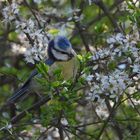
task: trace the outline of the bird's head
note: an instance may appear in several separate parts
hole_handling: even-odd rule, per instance
[[[76,56],[76,54],[72,47],[71,43],[69,41],[66,37],[62,36],[58,36],[56,37],[51,41],[50,42],[48,48],[48,52],[49,58],[54,59],[56,61],[67,61],[71,59],[72,57]]]

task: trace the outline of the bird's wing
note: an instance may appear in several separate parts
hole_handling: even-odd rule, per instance
[[[24,95],[25,95],[26,92],[27,94],[28,89],[29,88],[25,87],[18,90],[18,91],[13,94],[13,96],[12,96],[8,99],[8,103],[14,103]]]
[[[33,77],[37,75],[38,73],[36,69],[32,71],[29,77],[22,86],[21,89],[28,86]]]
[[[15,102],[27,93],[29,89],[30,83],[33,77],[38,74],[37,70],[35,70],[37,69],[33,70],[29,77],[26,81],[21,87],[21,88],[16,91],[13,95],[13,96],[9,98],[8,103],[14,103]]]
[[[29,89],[30,87],[31,82],[33,77],[37,75],[38,73],[37,69],[36,69],[32,71],[29,77],[21,87],[15,92],[11,98],[9,98],[8,103],[14,103],[15,102],[23,96],[28,92],[29,93],[28,91],[32,89]],[[54,62],[54,60],[52,59],[48,59],[50,58],[46,59],[45,64],[51,66]]]

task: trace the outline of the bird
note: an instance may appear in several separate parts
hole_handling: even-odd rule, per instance
[[[47,65],[50,66],[54,64],[55,62],[59,61],[63,62],[61,61],[67,61],[71,60],[74,56],[78,56],[77,55],[73,48],[72,47],[72,46],[69,40],[64,36],[56,36],[55,38],[51,40],[48,44],[48,58],[43,62]],[[24,96],[29,93],[30,93],[32,82],[34,77],[38,75],[38,73],[37,69],[34,69],[31,73],[28,78],[20,88],[14,93],[13,94],[8,100],[8,104],[15,103],[18,101]]]

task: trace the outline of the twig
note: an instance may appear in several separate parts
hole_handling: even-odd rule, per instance
[[[98,23],[102,18],[106,16],[106,15],[107,14],[103,13],[97,16],[86,24],[85,27],[86,31],[87,30],[91,27],[90,26],[94,25],[97,21]],[[114,4],[109,8],[109,12],[110,12],[120,4],[124,1],[126,0],[115,0]],[[79,32],[75,27],[74,31],[75,30],[71,39],[75,37]]]
[[[74,17],[73,19],[74,24],[75,23],[76,28],[77,28],[80,35],[82,41],[84,45],[87,52],[90,52],[90,49],[88,44],[85,38],[85,36],[83,32],[83,29],[80,24],[78,20],[77,22]],[[71,0],[71,6],[74,11],[75,8],[75,1],[73,0]],[[76,14],[75,12],[74,14]],[[78,16],[78,15],[77,14],[77,16]]]
[[[110,13],[108,8],[104,3],[102,0],[94,0],[94,2],[101,10],[102,8],[102,10],[109,19],[111,21],[112,25],[117,32],[122,32],[115,19],[115,18],[112,17],[111,13]]]
[[[84,139],[77,134],[75,133],[77,132],[72,131],[69,129],[65,128],[66,131],[72,134],[80,140],[86,140]]]
[[[103,134],[104,130],[106,127],[111,118],[113,113],[114,113],[116,105],[116,103],[114,103],[114,104],[107,119],[106,120],[99,134],[96,139],[96,140],[100,140],[101,135]]]
[[[63,128],[61,123],[62,113],[63,115],[63,110],[61,110],[60,113],[58,121],[58,129],[60,137],[60,140],[64,140]]]
[[[124,139],[123,138],[122,131],[119,126],[119,125],[116,121],[116,119],[115,121],[113,117],[115,114],[115,110],[113,114],[112,112],[112,117],[111,117],[113,125],[113,127],[115,130],[120,140]],[[106,100],[106,104],[109,112],[111,111],[111,106],[108,100]]]
[[[33,106],[23,111],[19,114],[11,119],[11,123],[14,124],[21,120],[26,114],[27,116],[27,113],[33,111],[31,110],[36,110],[42,105],[49,101],[51,98],[47,96],[48,97],[44,97],[36,103],[34,104],[33,105]]]
[[[128,97],[126,98],[121,101],[119,100],[117,104],[116,101],[111,109],[110,113],[107,119],[106,120],[106,121],[103,126],[96,140],[99,140],[101,136],[104,131],[104,130],[106,127],[108,123],[109,123],[113,113],[114,113],[114,110],[115,112],[117,108],[124,102],[130,98]],[[137,93],[135,93],[130,96],[133,96],[135,94]],[[120,98],[121,100],[121,97]]]
[[[38,138],[35,140],[40,140],[45,134],[52,126],[49,126],[46,130],[42,132]]]
[[[26,0],[24,0],[25,5],[27,6],[33,15],[37,22],[40,29],[42,29],[44,31],[45,35],[49,41],[50,39],[46,34],[46,33],[42,27],[38,18],[35,13]]]
[[[95,23],[100,20],[105,16],[107,15],[104,13],[101,14],[97,16],[93,19],[87,23],[86,28],[87,29],[88,28]],[[120,4],[124,1],[126,0],[115,0],[114,4],[109,8],[108,7],[108,12],[110,12]]]
[[[97,113],[94,106],[93,105],[92,103],[92,108],[94,115],[95,113],[99,121],[100,122],[104,123],[105,121],[101,119],[99,115]],[[107,131],[108,130],[105,130],[105,134],[108,140],[111,140]]]
[[[130,95],[126,93],[125,93],[132,104],[134,108],[140,117],[140,113],[136,106],[132,100]]]
[[[38,24],[39,28],[42,28],[40,22],[37,17],[36,15],[26,0],[24,0],[25,5],[27,6],[35,18]]]

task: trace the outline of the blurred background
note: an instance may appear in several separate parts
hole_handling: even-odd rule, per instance
[[[91,75],[99,72],[98,68],[101,69],[100,74],[103,74],[107,71],[112,72],[115,66],[124,63],[119,67],[127,67],[126,73],[131,73],[131,71],[139,73],[139,65],[132,70],[126,66],[130,65],[126,58],[130,57],[128,53],[123,55],[125,56],[112,61],[108,65],[107,63],[111,58],[97,66],[89,58],[93,57],[97,52],[100,55],[106,55],[104,48],[108,47],[108,44],[114,43],[116,47],[126,43],[125,39],[130,41],[136,45],[139,57],[139,51],[140,45],[139,41],[140,25],[140,4],[139,0],[17,0],[1,0],[0,3],[0,104],[1,108],[0,121],[0,140],[22,139],[49,140],[75,140],[100,140],[98,139],[107,140],[125,140],[140,139],[140,130],[139,89],[132,86],[128,92],[130,96],[124,95],[125,98],[115,97],[104,104],[102,99],[107,100],[101,95],[104,99],[94,98],[93,101],[90,97],[90,102],[83,97],[91,90],[88,81],[92,83],[93,77],[87,77],[90,79],[86,79],[87,75]],[[48,57],[47,50],[48,42],[58,35],[64,35],[69,39],[75,51],[79,54],[80,62],[75,58],[68,62],[58,63],[54,66],[60,68],[63,73],[60,86],[64,84],[63,80],[67,80],[66,85],[70,93],[72,92],[68,83],[72,84],[72,80],[77,76],[79,71],[84,73],[79,80],[75,81],[74,86],[77,92],[69,98],[71,99],[80,97],[83,99],[78,101],[72,100],[71,105],[66,107],[66,113],[71,118],[61,117],[62,124],[68,126],[64,129],[60,128],[58,124],[53,123],[52,118],[56,118],[61,109],[55,110],[60,105],[56,100],[55,104],[54,101],[49,104],[54,105],[50,110],[44,111],[47,106],[40,108],[41,111],[29,113],[21,122],[11,125],[11,119],[38,100],[38,94],[32,96],[36,99],[28,99],[21,104],[13,105],[6,107],[3,106],[14,91],[18,89],[28,77],[31,71],[35,68],[39,61]],[[45,122],[41,117],[47,116],[51,112],[56,112],[56,114],[51,114],[49,119]],[[139,85],[139,77],[133,77],[137,79],[137,88]],[[43,109],[44,113],[42,116],[40,115]],[[112,53],[110,50],[106,54]],[[115,44],[115,38],[118,42]],[[132,64],[135,59],[132,58]],[[106,63],[109,68],[111,69],[106,68]],[[66,105],[64,103],[60,108]],[[139,64],[139,60],[137,60],[137,64]],[[135,92],[137,94],[130,95]],[[113,114],[111,110],[115,110]],[[102,57],[101,59],[98,64],[102,61]],[[122,44],[118,41],[124,42]],[[102,53],[98,51],[102,50]]]

